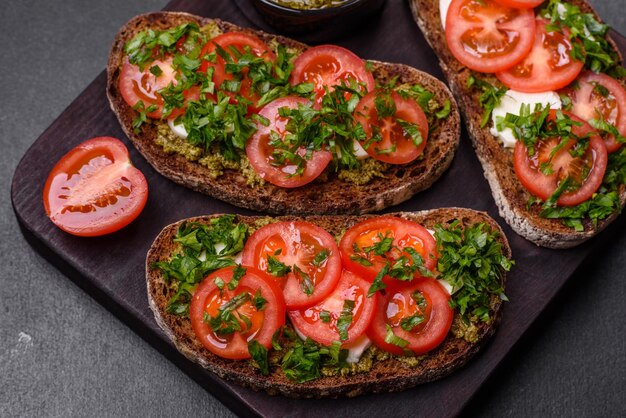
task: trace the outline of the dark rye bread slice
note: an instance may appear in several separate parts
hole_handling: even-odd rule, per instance
[[[152,245],[147,255],[146,266],[147,287],[149,303],[158,324],[181,352],[188,358],[223,378],[256,390],[263,390],[273,395],[279,394],[291,397],[306,398],[353,396],[369,393],[399,391],[423,383],[435,380],[447,375],[465,364],[480,348],[495,331],[501,316],[501,300],[493,295],[493,322],[489,325],[485,324],[479,325],[476,342],[471,343],[450,334],[440,346],[431,352],[416,367],[410,367],[393,358],[375,362],[370,372],[346,376],[331,376],[300,384],[287,379],[280,369],[276,368],[269,376],[264,376],[247,361],[233,361],[220,358],[206,350],[195,337],[189,320],[166,312],[167,303],[175,292],[165,283],[161,270],[149,268],[153,262],[166,260],[180,248],[172,241],[182,220],[164,228]],[[488,224],[494,230],[499,231],[504,253],[510,259],[511,250],[505,236],[498,224],[484,212],[458,208],[446,208],[410,213],[396,213],[392,215],[413,220],[431,229],[437,224],[444,224],[458,219],[466,226],[481,222]],[[305,219],[325,229],[334,236],[340,235],[348,228],[360,220],[373,217],[372,215],[352,216],[327,215],[298,218],[293,216],[277,217],[277,220]],[[237,216],[237,221],[252,225],[255,221],[266,217]],[[216,215],[210,215],[186,220],[206,223]]]
[[[600,232],[619,215],[619,211],[599,222],[596,228],[590,221],[585,223],[585,230],[579,233],[564,225],[561,221],[539,217],[539,207],[527,208],[527,201],[531,196],[518,180],[514,171],[512,159],[512,152],[503,148],[489,131],[489,127],[480,128],[483,112],[478,100],[479,92],[467,88],[467,81],[472,72],[456,60],[448,49],[444,31],[441,24],[439,5],[439,0],[410,0],[411,9],[415,19],[426,39],[437,55],[442,70],[460,107],[476,152],[490,186],[500,214],[515,232],[538,245],[553,248],[569,248],[580,244]],[[580,7],[583,12],[597,15],[589,4],[580,0],[569,1]],[[619,192],[621,207],[626,203],[626,186],[620,185]],[[480,74],[483,79],[494,84],[497,80],[494,75]],[[609,37],[609,41],[619,55],[619,51],[614,41]],[[620,83],[626,87],[626,80],[620,79]]]
[[[377,81],[384,84],[397,76],[400,83],[421,84],[435,94],[435,98],[440,104],[448,100],[452,103],[450,116],[429,133],[429,137],[423,158],[408,164],[392,166],[386,173],[386,178],[375,178],[367,185],[358,185],[338,179],[335,173],[329,173],[329,181],[312,183],[296,189],[281,188],[268,183],[252,188],[247,185],[244,177],[239,171],[225,169],[224,174],[213,180],[209,176],[210,170],[198,163],[189,161],[179,154],[167,154],[155,141],[157,129],[155,124],[145,124],[138,135],[132,130],[132,122],[137,114],[121,97],[118,85],[124,44],[138,32],[147,28],[160,29],[170,28],[186,22],[197,22],[200,26],[213,22],[224,32],[237,30],[253,34],[267,42],[275,39],[286,46],[305,51],[307,46],[291,39],[241,27],[216,19],[210,19],[179,12],[156,12],[135,17],[122,27],[114,40],[107,67],[107,94],[111,106],[128,138],[152,166],[161,174],[179,184],[238,206],[254,210],[278,214],[355,214],[377,211],[403,202],[418,192],[430,187],[450,165],[459,142],[460,128],[460,118],[456,104],[446,85],[432,76],[405,65],[372,62],[374,76]]]

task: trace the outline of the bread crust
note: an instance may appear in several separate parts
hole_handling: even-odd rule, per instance
[[[478,339],[473,344],[455,337],[450,333],[442,344],[430,353],[415,367],[404,366],[401,362],[393,358],[375,362],[370,372],[346,376],[331,376],[304,383],[297,383],[287,379],[280,369],[273,370],[269,376],[264,376],[247,361],[233,361],[220,358],[206,350],[195,337],[189,320],[166,312],[167,302],[174,293],[165,282],[161,271],[150,267],[154,262],[167,260],[178,248],[172,240],[182,220],[164,228],[152,245],[146,258],[146,277],[149,303],[158,324],[179,350],[188,358],[223,378],[253,389],[296,398],[313,398],[346,396],[350,397],[368,393],[390,392],[402,390],[443,377],[464,365],[494,333],[500,321],[502,305],[500,299],[494,296],[493,305],[493,320],[491,324],[481,324],[478,328]],[[458,208],[446,208],[410,213],[396,213],[391,215],[413,220],[431,229],[437,224],[443,224],[458,219],[466,226],[482,221],[499,232],[504,254],[511,258],[511,249],[503,232],[497,223],[484,212]],[[371,217],[370,215],[354,216],[331,216],[298,217],[291,216],[277,217],[278,220],[305,219],[325,229],[333,235],[340,234],[356,222]],[[255,220],[266,218],[237,215],[236,221],[252,225]],[[219,214],[185,220],[206,223]]]
[[[202,26],[212,22],[225,32],[237,30],[253,34],[267,42],[273,39],[289,47],[306,50],[307,46],[292,39],[255,30],[243,28],[221,20],[204,18],[181,12],[157,12],[137,16],[126,23],[117,34],[111,50],[107,67],[107,95],[112,109],[129,139],[155,170],[176,183],[244,208],[276,214],[356,214],[377,211],[403,202],[418,192],[429,188],[450,165],[459,142],[460,130],[460,116],[452,95],[446,85],[432,76],[405,65],[372,61],[373,76],[378,82],[385,83],[397,76],[400,83],[418,83],[435,93],[435,98],[440,104],[449,99],[451,106],[450,116],[437,125],[430,133],[423,158],[405,165],[395,165],[385,172],[386,178],[375,178],[364,186],[340,180],[332,172],[328,182],[316,182],[294,189],[285,189],[268,183],[251,189],[242,174],[236,170],[225,169],[223,174],[214,180],[209,177],[210,170],[198,163],[189,161],[179,154],[167,154],[155,141],[157,130],[155,124],[144,124],[140,133],[136,135],[131,126],[136,113],[123,99],[118,88],[118,80],[123,57],[123,45],[139,31],[147,28],[160,29],[169,28],[187,22],[195,22]]]
[[[566,226],[559,220],[553,220],[540,217],[536,208],[527,208],[527,201],[531,196],[519,181],[514,171],[511,151],[504,149],[490,132],[488,127],[480,128],[483,112],[478,101],[478,93],[467,88],[467,80],[471,73],[469,69],[456,60],[448,49],[444,31],[441,24],[438,0],[409,0],[412,13],[425,38],[438,57],[440,66],[461,109],[469,134],[500,214],[515,232],[537,245],[557,249],[571,248],[580,244],[599,233],[619,215],[620,210],[598,222],[596,227],[589,221],[585,222],[584,231],[578,232]],[[583,0],[576,0],[568,2],[580,7],[584,13],[592,13],[600,20],[593,8]],[[621,208],[626,202],[626,185],[621,184],[618,190]],[[492,75],[480,74],[485,80],[494,83],[497,79]],[[621,60],[621,55],[614,41],[608,35],[608,40],[619,55]],[[626,87],[626,80],[620,79],[622,86]]]

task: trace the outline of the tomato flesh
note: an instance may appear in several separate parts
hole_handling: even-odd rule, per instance
[[[446,20],[446,40],[451,53],[463,64],[471,69],[486,73],[491,73],[505,70],[520,62],[529,52],[533,44],[535,29],[535,19],[533,10],[504,7],[491,0],[452,0],[448,12]]]
[[[282,289],[287,307],[291,309],[298,309],[313,305],[327,296],[335,287],[341,276],[341,259],[339,250],[332,236],[322,228],[305,221],[296,221],[292,222],[279,222],[267,225],[256,231],[247,241],[242,256],[242,264],[252,266],[270,274],[269,260],[271,256],[291,269],[285,276],[273,277]]]
[[[364,61],[347,49],[334,45],[321,45],[309,49],[295,59],[294,68],[290,80],[290,84],[310,83],[314,84],[315,97],[314,106],[320,108],[325,93],[334,91],[334,86],[342,84],[350,85],[351,80],[364,84],[361,90],[365,93],[373,91],[375,84],[373,76],[366,68]],[[346,92],[346,99],[350,98],[350,94]]]
[[[519,141],[516,144],[513,158],[516,175],[522,184],[529,192],[545,201],[550,198],[565,179],[569,178],[576,184],[580,185],[577,189],[563,193],[556,202],[561,206],[575,206],[589,199],[598,189],[602,182],[607,164],[607,153],[605,145],[598,135],[593,134],[589,139],[589,146],[581,157],[575,157],[570,154],[576,144],[576,139],[571,139],[561,149],[556,152],[550,162],[550,157],[555,147],[562,141],[560,137],[539,140],[535,154],[529,157],[526,145]],[[582,124],[581,126],[572,126],[572,133],[580,137],[593,133],[593,128],[575,116],[567,114],[572,119]],[[541,169],[543,165],[550,163],[552,173],[544,174]],[[547,121],[554,121],[556,117],[556,111],[551,111]]]
[[[234,63],[238,62],[237,58],[233,56],[234,51],[231,49],[236,49],[239,53],[244,54],[250,52],[257,57],[261,57],[268,62],[274,62],[276,58],[275,55],[263,41],[255,36],[241,32],[228,32],[214,38],[206,44],[201,52],[201,57],[214,53],[217,49],[217,45],[224,49],[231,57]],[[252,113],[258,111],[256,104],[261,96],[254,90],[252,81],[248,75],[249,70],[248,67],[243,67],[241,74],[240,86],[238,92],[225,91],[231,98],[231,103],[237,103],[237,97],[238,95],[250,102],[249,109]],[[226,62],[222,56],[216,54],[215,63],[204,59],[198,71],[206,72],[210,66],[214,68],[213,81],[218,89],[225,81],[234,79],[234,74],[226,70]]]
[[[546,0],[495,0],[495,2],[502,5],[502,6],[514,8],[533,8],[538,6]]]
[[[313,151],[309,159],[304,160],[304,169],[302,173],[298,173],[298,166],[296,162],[287,160],[279,164],[273,155],[278,149],[271,144],[271,132],[275,132],[283,139],[288,132],[287,127],[288,119],[279,115],[279,108],[296,108],[301,104],[306,105],[310,102],[302,97],[288,96],[273,101],[264,107],[258,114],[269,120],[269,126],[257,122],[257,130],[246,145],[246,153],[252,166],[261,178],[277,186],[288,188],[299,187],[309,183],[319,176],[332,159],[332,153],[325,150]],[[305,159],[307,151],[303,146],[295,152]]]
[[[44,187],[43,200],[46,213],[59,228],[71,234],[81,236],[99,236],[119,230],[135,219],[143,209],[147,201],[148,189],[146,180],[142,173],[131,164],[127,148],[121,141],[110,137],[98,137],[83,142],[62,157],[50,172]]]
[[[192,327],[197,338],[207,350],[223,358],[232,359],[249,359],[248,342],[255,340],[265,347],[270,349],[273,334],[285,324],[285,317],[286,313],[281,291],[271,279],[267,278],[265,274],[251,267],[246,267],[246,272],[235,289],[231,290],[227,287],[233,276],[234,267],[226,267],[211,274],[202,281],[193,295],[190,305],[190,316]],[[232,315],[238,322],[241,330],[228,333],[219,333],[226,327],[222,326],[214,330],[205,319],[218,316],[220,309],[227,303],[242,294],[247,294],[247,299],[233,310]],[[257,309],[252,300],[258,292],[266,302],[262,309]],[[220,291],[215,281],[219,277],[225,284]]]
[[[339,246],[344,267],[369,281],[373,281],[378,274],[384,267],[388,263],[392,264],[402,257],[412,259],[406,248],[412,248],[422,257],[425,267],[431,270],[435,269],[437,261],[436,242],[432,235],[422,226],[415,222],[391,216],[383,216],[362,221],[347,230],[341,240]],[[377,254],[375,248],[369,251],[365,250],[379,244],[387,237],[392,239],[390,249],[382,254]],[[398,281],[388,276],[383,279],[386,285],[390,285]],[[416,271],[415,277],[419,276]],[[355,251],[358,246],[359,251]],[[409,264],[414,264],[411,260]]]
[[[575,60],[571,55],[573,47],[568,35],[569,31],[564,28],[562,33],[558,31],[547,32],[546,26],[551,23],[543,19],[537,20],[534,44],[530,52],[522,62],[505,71],[496,74],[499,80],[509,88],[522,92],[535,93],[560,89],[571,83],[583,69],[583,62]]]
[[[569,97],[572,102],[571,112],[582,119],[588,121],[593,119],[597,120],[601,119],[614,126],[622,136],[626,136],[626,92],[620,83],[606,74],[597,74],[586,70],[578,79],[577,86],[569,86],[561,92]],[[622,146],[613,135],[608,134],[603,139],[609,153],[617,151]]]
[[[178,82],[176,78],[176,72],[172,66],[173,62],[173,55],[163,59],[155,60],[151,63],[146,65],[143,71],[136,65],[132,64],[125,58],[119,78],[119,90],[124,100],[129,106],[134,107],[141,101],[143,105],[145,111],[153,105],[157,109],[146,114],[148,117],[156,119],[162,118],[164,105],[163,98],[158,92],[171,84],[175,86]],[[200,93],[199,87],[195,87],[183,92],[186,102],[193,100],[198,100]],[[184,113],[184,108],[178,108],[171,111],[168,117],[176,117]],[[153,74],[149,69],[155,66],[159,67],[161,74],[157,76]]]
[[[405,354],[405,350],[409,350],[416,355],[425,354],[441,344],[449,332],[455,312],[450,308],[449,303],[450,296],[436,279],[420,277],[416,279],[407,286],[390,288],[384,296],[379,297],[375,314],[367,331],[368,336],[376,346],[392,354],[401,355]],[[396,336],[406,341],[407,345],[403,348],[385,341],[386,334],[388,325]],[[417,317],[416,326],[407,325],[411,317]],[[402,328],[404,322],[406,329]]]
[[[322,344],[329,346],[335,341],[341,341],[343,346],[348,346],[364,334],[374,315],[378,296],[376,294],[368,298],[367,294],[370,283],[353,273],[344,270],[337,285],[330,295],[319,303],[311,307],[300,310],[292,310],[288,311],[290,319],[296,329],[302,334]],[[341,340],[338,325],[346,300],[353,301],[352,319],[347,330],[347,339]],[[326,312],[329,318],[329,322],[324,322],[320,317],[321,312]]]
[[[428,121],[421,107],[414,100],[402,98],[397,92],[391,93],[390,97],[394,104],[396,111],[394,115],[380,118],[375,103],[376,97],[382,93],[375,91],[364,96],[359,102],[355,110],[355,120],[363,126],[367,138],[360,142],[370,157],[392,164],[404,164],[413,161],[422,154],[427,142],[428,134]],[[421,136],[421,142],[418,146],[397,120],[403,121],[417,126]],[[371,141],[373,134],[380,134],[380,141]]]

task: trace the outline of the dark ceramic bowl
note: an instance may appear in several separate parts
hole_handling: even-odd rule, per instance
[[[294,9],[279,5],[269,0],[241,0],[236,2],[245,14],[251,19],[251,14],[259,14],[264,21],[272,27],[284,33],[295,35],[310,42],[322,42],[336,38],[353,31],[357,25],[362,27],[365,19],[371,18],[384,4],[386,0],[349,0],[337,6],[320,9],[302,10]],[[253,8],[255,13],[251,13]]]

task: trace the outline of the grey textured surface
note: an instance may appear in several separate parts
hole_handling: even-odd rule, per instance
[[[1,78],[0,89],[0,139],[3,151],[0,155],[0,182],[3,193],[0,210],[0,416],[231,416],[228,410],[33,251],[23,239],[12,211],[9,197],[10,181],[19,158],[39,135],[104,67],[112,36],[126,20],[138,13],[163,8],[165,0],[87,2],[79,0],[4,0],[0,17],[0,40],[5,47],[0,57]],[[626,416],[626,326],[623,318],[625,298],[626,236],[621,236],[605,249],[573,278],[550,307],[479,393],[466,412],[473,416]],[[626,19],[622,0],[593,0],[598,12],[618,30],[626,34]]]

